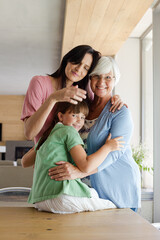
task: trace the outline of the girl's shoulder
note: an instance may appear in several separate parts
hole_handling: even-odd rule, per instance
[[[62,133],[63,133],[63,135],[67,134],[72,135],[73,134],[77,134],[75,135],[79,134],[74,127],[65,125],[60,122],[58,122],[54,127],[52,130],[52,133],[56,131]]]
[[[82,141],[78,132],[74,127],[70,126],[63,125],[62,123],[57,123],[52,130],[50,134],[50,140],[55,138],[60,140],[62,142],[69,142],[74,141],[72,142],[78,141]]]

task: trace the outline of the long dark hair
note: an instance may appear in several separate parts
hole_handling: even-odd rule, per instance
[[[101,55],[98,51],[94,50],[91,46],[87,45],[79,45],[68,52],[63,58],[61,62],[60,66],[57,70],[57,71],[50,75],[48,75],[55,78],[62,77],[62,88],[66,87],[66,80],[65,69],[68,62],[72,63],[73,64],[77,64],[81,63],[81,62],[84,57],[86,53],[88,53],[92,55],[93,59],[91,66],[87,74],[83,79],[78,82],[77,82],[72,85],[78,85],[78,87],[85,90],[89,79],[89,75],[92,71],[96,65]]]
[[[57,123],[59,122],[58,113],[60,112],[64,114],[65,113],[68,111],[71,113],[72,112],[76,114],[82,112],[85,116],[86,118],[87,114],[88,116],[89,110],[87,103],[85,101],[79,102],[77,103],[79,104],[72,104],[68,102],[61,102],[57,103],[57,108],[54,119],[51,125],[50,126],[44,133],[39,141],[38,145],[36,149],[37,151],[40,147],[45,141],[48,137],[51,131],[56,124]]]

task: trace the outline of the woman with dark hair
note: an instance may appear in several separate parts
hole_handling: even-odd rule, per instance
[[[88,72],[82,80],[83,81],[76,82],[76,81],[72,84],[73,86],[78,85],[79,88],[86,90],[88,82],[88,76],[94,68],[100,56],[100,53],[94,50],[94,49],[87,45],[81,45],[74,48],[66,54],[63,58],[60,66],[58,70],[54,73],[50,75],[51,77],[56,78],[62,77],[62,87],[66,87],[66,76],[65,69],[67,65],[68,61],[69,62],[75,65],[79,64],[87,53],[92,55],[92,63],[90,67],[91,68],[87,68],[87,72]]]
[[[100,56],[100,53],[96,51],[91,47],[87,45],[81,45],[74,48],[66,54],[63,58],[60,66],[56,72],[50,75],[44,76],[34,76],[31,81],[25,97],[21,118],[24,122],[24,127],[25,135],[28,140],[34,139],[35,143],[36,143],[50,125],[53,120],[56,108],[56,103],[66,101],[71,103],[76,104],[86,98],[86,91],[88,91],[87,86],[89,75],[94,68]],[[115,105],[119,104],[122,105],[119,98]]]
[[[44,76],[34,76],[31,81],[25,97],[21,118],[24,121],[25,133],[26,138],[30,140],[34,138],[35,142],[37,142],[44,132],[50,125],[53,120],[54,115],[56,108],[56,102],[67,101],[74,104],[77,104],[77,101],[81,101],[86,98],[86,90],[88,79],[88,75],[96,64],[100,56],[100,53],[96,51],[91,47],[87,45],[81,45],[74,48],[66,54],[63,58],[60,66],[58,70],[54,73],[50,75]],[[78,87],[72,86],[75,82]],[[82,81],[81,85],[79,85],[79,81]]]

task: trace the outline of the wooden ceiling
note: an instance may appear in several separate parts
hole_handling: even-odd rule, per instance
[[[63,41],[62,48],[62,56],[75,46],[82,44],[86,44],[90,45],[94,48],[99,51],[104,55],[109,55],[114,56],[118,52],[122,45],[127,39],[137,24],[151,5],[153,2],[153,0],[66,0],[66,7],[64,29]]]

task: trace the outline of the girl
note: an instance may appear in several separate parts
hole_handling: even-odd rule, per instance
[[[22,166],[27,168],[29,162],[28,157],[30,160],[30,165],[33,165],[35,154],[36,156],[32,189],[29,198],[29,203],[35,203],[36,208],[42,211],[47,211],[55,213],[71,213],[85,211],[92,211],[116,207],[111,201],[100,199],[94,189],[89,188],[86,184],[82,183],[80,179],[60,181],[51,180],[47,173],[49,168],[56,166],[55,163],[61,160],[75,164],[83,172],[90,172],[97,168],[111,151],[120,150],[122,146],[121,136],[111,140],[111,136],[108,137],[104,145],[96,152],[89,156],[87,156],[82,146],[83,142],[78,132],[83,126],[85,118],[88,114],[88,108],[86,102],[81,102],[76,105],[71,104],[67,102],[58,104],[58,109],[54,123],[52,125],[39,141],[36,148],[36,152],[32,150],[22,157]]]

